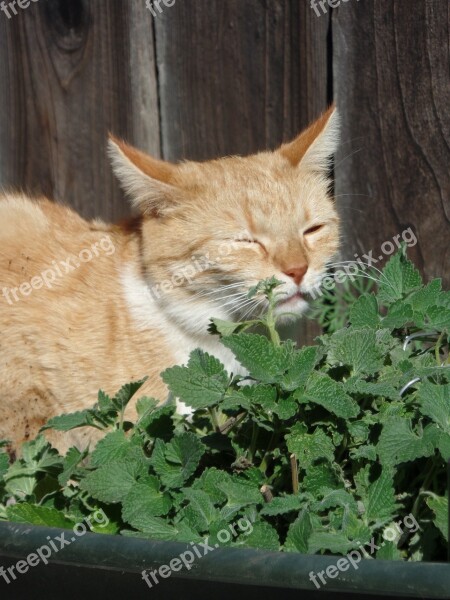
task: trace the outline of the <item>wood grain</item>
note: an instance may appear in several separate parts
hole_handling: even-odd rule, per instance
[[[350,2],[333,12],[334,83],[343,120],[344,140],[336,165],[336,189],[345,226],[346,257],[352,258],[355,251],[361,254],[372,250],[378,259],[381,245],[410,227],[414,230],[419,243],[408,252],[427,278],[443,277],[445,286],[450,284],[450,121],[449,117],[450,77],[449,35],[450,27],[450,3],[427,0],[392,1],[388,0],[371,0],[359,3]],[[386,258],[377,265],[385,264]]]
[[[3,187],[20,187],[33,194],[43,194],[69,204],[86,217],[101,216],[108,219],[114,219],[130,212],[111,173],[105,145],[108,130],[159,153],[159,121],[157,104],[151,16],[143,4],[131,1],[46,0],[32,5],[7,21],[2,13],[0,21],[2,44],[0,48],[0,147],[2,152],[0,182]],[[138,125],[144,114],[149,116]]]

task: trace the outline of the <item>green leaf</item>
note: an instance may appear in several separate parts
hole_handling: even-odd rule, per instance
[[[377,551],[376,558],[380,560],[402,560],[403,558],[402,553],[393,542],[384,541],[382,547]]]
[[[216,358],[200,350],[196,350],[192,352],[187,366],[177,366],[167,369],[162,374],[162,379],[168,386],[173,395],[180,398],[186,405],[196,409],[206,408],[215,405],[223,398],[228,386],[229,378],[221,362]]]
[[[349,540],[345,534],[340,532],[333,532],[315,531],[311,533],[308,542],[308,553],[314,554],[320,551],[329,551],[334,554],[345,554],[350,550],[356,546],[356,543]]]
[[[359,379],[348,379],[343,386],[344,390],[348,393],[355,394],[355,393],[379,398],[383,397],[392,400],[397,400],[399,397],[399,392],[391,384],[380,381],[375,383],[373,382],[369,382]]]
[[[342,383],[334,381],[326,373],[314,372],[309,379],[306,390],[304,394],[295,392],[293,396],[303,403],[309,402],[323,406],[325,409],[339,417],[346,419],[358,416],[360,410],[358,404],[345,392]]]
[[[63,471],[59,474],[58,479],[59,485],[66,486],[68,482],[76,472],[78,466],[81,461],[87,456],[88,452],[86,449],[83,453],[76,448],[72,446],[68,451],[64,459],[63,467]]]
[[[257,548],[275,552],[280,549],[280,544],[277,532],[272,526],[265,522],[258,522],[253,525],[253,530],[248,534],[242,535],[239,537],[238,544],[247,547]]]
[[[302,486],[302,491],[308,492],[316,498],[321,488],[333,488],[342,487],[343,483],[338,480],[337,476],[330,463],[322,463],[306,467],[307,472],[303,479]]]
[[[9,459],[7,454],[5,453],[0,453],[0,484],[3,479],[3,477],[6,473],[9,467]]]
[[[90,425],[92,421],[90,418],[90,410],[85,410],[54,417],[50,419],[41,429],[43,431],[49,429],[53,429],[58,431],[67,432],[74,429]]]
[[[160,492],[158,479],[153,476],[149,476],[144,479],[132,485],[123,501],[122,514],[122,519],[137,529],[144,530],[148,528],[147,517],[154,517],[166,515],[171,508],[171,501],[169,496]],[[152,525],[153,521],[149,524]]]
[[[160,477],[163,484],[170,488],[182,487],[189,477],[194,474],[205,451],[206,447],[193,433],[187,432],[175,437],[170,443],[166,444],[158,439],[156,442],[150,461],[155,471]]]
[[[403,300],[399,300],[390,305],[387,315],[382,320],[382,326],[391,329],[399,329],[406,326],[409,323],[413,321],[414,315],[412,307]]]
[[[306,347],[295,353],[292,363],[287,372],[283,377],[281,381],[281,388],[287,391],[292,391],[304,386],[308,378],[313,370],[317,360],[318,354],[318,348],[313,346],[314,347]]]
[[[449,542],[449,523],[448,521],[449,515],[448,498],[440,497],[434,495],[426,498],[426,502],[428,506],[434,513],[434,518],[433,522],[440,531],[447,542]]]
[[[272,344],[266,337],[255,334],[235,334],[221,340],[223,345],[230,349],[238,360],[249,372],[250,376],[258,380],[263,383],[274,383],[279,381],[286,370],[289,351],[283,346],[278,347]]]
[[[113,405],[119,410],[123,410],[127,405],[132,398],[136,393],[144,384],[148,378],[146,377],[141,380],[129,383],[124,385],[117,393],[112,400]]]
[[[313,531],[313,527],[309,513],[305,510],[300,513],[298,518],[290,525],[284,547],[284,550],[288,552],[297,552],[306,553],[308,552],[309,540]]]
[[[217,333],[225,337],[231,335],[241,328],[243,324],[223,320],[216,318],[211,319],[213,327],[209,330],[212,332]]]
[[[384,303],[388,305],[403,298],[407,294],[413,291],[421,285],[422,281],[419,273],[411,262],[405,257],[404,253],[401,252],[394,255],[387,263],[380,278],[378,294],[379,299]]]
[[[227,497],[224,492],[219,489],[218,484],[229,482],[230,477],[227,473],[216,468],[210,468],[204,470],[200,477],[193,482],[192,487],[194,489],[200,489],[206,492],[211,499],[216,504],[225,502]]]
[[[37,506],[27,503],[21,503],[7,507],[7,516],[10,521],[20,523],[25,523],[34,525],[60,528],[65,529],[72,529],[75,523],[75,522],[65,517],[62,513],[55,509],[41,506]]]
[[[369,486],[366,508],[366,515],[369,520],[378,521],[385,521],[396,515],[397,506],[394,487],[393,474],[390,470],[385,468],[382,472],[378,479]]]
[[[91,462],[94,467],[100,466],[125,457],[129,451],[130,443],[122,430],[117,430],[108,434],[98,442],[91,456]]]
[[[126,535],[129,537],[143,537],[155,540],[174,541],[190,541],[195,540],[195,532],[189,531],[187,535],[183,532],[183,526],[181,525],[177,528],[168,524],[163,518],[146,515],[141,518],[140,534],[136,534],[136,532],[122,531],[122,535]]]
[[[374,374],[382,368],[383,364],[383,355],[377,344],[377,339],[375,331],[370,329],[342,329],[333,334],[330,340],[328,359],[331,365],[338,365],[342,364],[351,368],[353,374]]]
[[[408,304],[410,304],[414,311],[422,312],[425,313],[429,307],[436,305],[441,291],[442,285],[441,279],[435,279],[425,286],[410,295],[407,300]]]
[[[373,462],[377,460],[377,453],[376,448],[371,444],[363,445],[353,449],[350,452],[350,456],[354,461],[364,459]]]
[[[99,408],[101,412],[107,412],[114,409],[114,407],[111,399],[109,395],[106,394],[103,390],[99,390],[98,395],[97,403]]]
[[[227,520],[233,516],[243,508],[255,504],[255,505],[264,503],[262,495],[257,488],[255,488],[253,484],[249,484],[243,481],[229,480],[229,481],[218,484],[218,488],[224,493],[227,499],[226,505],[222,509],[221,513],[223,518]]]
[[[123,501],[139,477],[147,475],[147,466],[145,461],[136,455],[135,457],[129,456],[126,458],[109,463],[88,474],[87,477],[80,482],[81,489],[85,490],[93,497],[105,503],[117,503]]]
[[[430,383],[424,382],[418,392],[417,396],[420,406],[420,413],[428,417],[440,427],[445,433],[450,434],[450,384],[446,385],[435,385]]]
[[[215,508],[210,496],[204,491],[199,489],[185,488],[184,487],[183,492],[190,504],[185,509],[185,514],[188,521],[194,529],[200,532],[208,532],[211,524],[220,518],[220,514],[217,508]]]
[[[305,433],[305,427],[298,423],[291,429],[291,433],[286,436],[286,441],[289,452],[295,454],[299,461],[300,468],[306,469],[319,459],[325,459],[333,463],[335,449],[331,439],[325,433],[322,429],[318,428],[311,434]]]
[[[351,308],[349,319],[352,325],[357,328],[376,328],[379,326],[380,320],[378,305],[376,297],[372,294],[364,294],[358,298]]]
[[[270,516],[275,516],[285,514],[291,512],[297,512],[301,509],[305,502],[304,497],[297,495],[288,495],[286,496],[273,498],[272,501],[265,505],[260,512],[261,515]]]
[[[411,420],[400,417],[393,416],[384,423],[377,447],[377,451],[382,464],[393,466],[405,462],[413,461],[418,458],[431,456],[434,452],[435,447],[429,433],[431,430],[425,429],[422,434],[415,433],[412,428]]]

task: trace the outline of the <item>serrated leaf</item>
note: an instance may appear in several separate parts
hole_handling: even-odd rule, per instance
[[[383,270],[379,284],[378,296],[381,301],[388,305],[403,298],[407,294],[413,291],[421,285],[422,281],[419,273],[411,262],[405,257],[403,252],[399,252],[390,259]]]
[[[421,414],[427,416],[441,428],[445,433],[450,434],[450,385],[434,385],[425,381],[420,388],[417,395],[420,407]]]
[[[434,452],[434,446],[427,429],[421,435],[416,433],[412,429],[412,424],[410,419],[394,416],[384,423],[377,447],[377,451],[382,464],[393,466],[404,462],[408,462],[418,458],[431,456]]]
[[[309,402],[323,406],[325,409],[339,417],[347,419],[355,417],[359,414],[360,410],[358,405],[345,391],[342,384],[331,379],[327,374],[319,372],[314,372],[309,379],[306,390],[304,394],[295,392],[293,396],[303,403]]]
[[[189,503],[185,510],[186,517],[194,529],[200,532],[208,532],[211,524],[220,518],[220,513],[211,500],[210,496],[204,491],[199,489],[185,488],[184,487],[183,492]]]
[[[119,410],[123,410],[128,404],[132,398],[136,393],[144,384],[148,378],[146,377],[140,380],[126,384],[119,390],[112,400],[113,405]]]
[[[442,288],[442,279],[435,279],[425,286],[410,295],[407,300],[408,304],[410,304],[414,311],[417,311],[425,313],[429,307],[436,305]]]
[[[289,350],[282,346],[278,347],[274,345],[266,337],[255,334],[251,334],[237,335],[235,334],[221,340],[223,345],[231,350],[237,359],[249,372],[252,377],[263,383],[274,383],[279,381],[287,368],[288,354]]]
[[[100,411],[104,412],[108,412],[110,410],[114,408],[112,401],[109,395],[104,392],[103,390],[99,390],[98,394],[97,403],[100,410]]]
[[[200,489],[206,492],[214,503],[216,504],[225,502],[227,497],[223,491],[218,486],[219,484],[228,482],[231,478],[227,473],[216,468],[209,468],[204,471],[199,478],[194,481],[192,485],[192,489]]]
[[[65,529],[72,529],[75,523],[75,522],[67,518],[60,512],[53,508],[32,505],[28,503],[21,503],[7,507],[7,516],[10,521],[18,523],[23,523],[32,524],[38,526],[43,526],[60,528]]]
[[[353,449],[350,452],[350,457],[354,460],[360,460],[362,459],[374,462],[377,460],[377,453],[376,448],[371,444],[363,445]]]
[[[63,467],[63,471],[59,474],[58,479],[59,484],[63,486],[67,485],[68,481],[76,471],[79,464],[87,455],[87,449],[83,452],[74,447],[73,447],[68,450],[64,459]]]
[[[440,497],[432,495],[426,498],[426,502],[429,507],[434,513],[434,518],[433,522],[440,531],[447,542],[449,542],[449,513],[448,498]]]
[[[232,480],[231,480],[218,484],[218,488],[224,493],[227,499],[226,505],[222,508],[221,513],[222,517],[227,520],[233,516],[243,508],[255,504],[255,505],[263,503],[263,498],[259,490],[252,485],[242,481]]]
[[[179,398],[188,406],[197,409],[210,407],[218,403],[223,397],[228,387],[228,376],[221,362],[216,358],[200,350],[196,350],[192,352],[187,366],[176,366],[165,370],[162,374],[162,379],[168,386],[173,395]]]
[[[172,541],[186,541],[184,542],[195,540],[196,536],[195,532],[190,530],[186,533],[185,527],[181,525],[177,528],[167,523],[163,518],[148,515],[142,519],[142,525],[140,528],[140,532],[122,531],[121,534],[130,537],[143,537],[155,540]]]
[[[258,522],[253,524],[253,529],[249,534],[241,535],[238,541],[238,545],[242,545],[248,547],[256,548],[274,552],[280,550],[280,544],[277,532],[272,526],[265,522]]]
[[[304,427],[300,424],[295,424],[291,431],[286,437],[286,441],[289,452],[295,454],[299,462],[300,468],[306,469],[319,459],[325,459],[333,463],[335,449],[332,441],[325,433],[322,429],[318,428],[311,434],[305,433]]]
[[[167,514],[171,508],[171,501],[169,496],[160,492],[158,478],[149,476],[141,481],[134,483],[123,500],[122,511],[122,519],[137,529],[144,530],[148,530],[149,525],[148,518],[162,516]],[[151,527],[154,521],[150,521]]]
[[[292,391],[304,386],[308,378],[313,370],[317,360],[318,354],[318,348],[313,346],[303,348],[295,353],[292,359],[292,362],[287,372],[281,379],[281,388],[287,391]]]
[[[206,449],[203,443],[193,433],[187,432],[174,438],[170,443],[166,444],[159,439],[156,442],[151,458],[151,464],[165,486],[172,488],[182,487],[189,478],[195,472]]]
[[[388,519],[396,515],[397,506],[394,487],[393,474],[391,471],[385,468],[382,472],[378,479],[369,486],[366,507],[366,514],[367,518],[376,521]]]
[[[331,338],[329,344],[329,352],[328,359],[331,365],[338,365],[342,364],[351,368],[354,375],[361,374],[374,374],[382,368],[383,364],[383,355],[377,345],[377,339],[375,331],[370,329],[343,329],[336,332]]]
[[[231,335],[241,328],[243,324],[223,320],[216,318],[211,319],[212,323],[212,328],[211,326],[210,332],[217,333],[225,337]]]
[[[343,483],[339,481],[335,472],[330,463],[322,463],[315,465],[309,466],[301,484],[301,490],[309,493],[316,497],[317,497],[319,491],[323,488],[333,488],[342,487]]]
[[[147,474],[147,466],[145,461],[137,456],[133,459],[130,455],[127,458],[115,461],[109,464],[103,466],[88,474],[80,483],[81,489],[85,490],[93,497],[105,503],[115,503],[122,502],[139,477]]]
[[[300,513],[298,518],[290,525],[284,546],[284,550],[288,552],[297,552],[306,553],[308,552],[309,540],[312,533],[313,527],[309,513],[305,510]]]
[[[350,379],[343,383],[344,390],[349,393],[355,394],[355,393],[377,397],[383,397],[391,400],[395,400],[399,398],[399,392],[391,384],[380,381],[375,383],[373,382],[369,382],[359,379]]]
[[[297,414],[299,408],[298,403],[294,400],[293,396],[286,398],[279,401],[273,411],[281,420],[287,420],[291,418]]]
[[[357,328],[371,328],[375,329],[379,326],[380,320],[378,305],[376,297],[372,294],[362,294],[351,307],[349,319],[352,325]]]
[[[6,473],[9,467],[9,459],[7,454],[5,453],[0,453],[0,483],[3,479],[3,477]]]
[[[377,551],[376,558],[380,560],[402,560],[403,558],[402,553],[393,542],[388,541],[384,541],[382,547]]]
[[[310,536],[308,542],[308,553],[314,554],[320,551],[325,551],[327,550],[334,554],[345,554],[350,550],[356,546],[355,542],[350,541],[344,533],[336,532],[329,532],[313,531]]]
[[[289,496],[277,497],[273,498],[269,503],[265,505],[260,512],[261,515],[268,516],[274,516],[284,514],[291,512],[298,512],[304,504],[305,500],[302,496],[298,495],[287,495]]]
[[[95,467],[108,463],[112,461],[124,458],[129,450],[130,443],[124,432],[121,430],[117,430],[108,434],[98,442],[91,456],[91,464]]]
[[[73,429],[90,425],[92,421],[90,418],[90,410],[78,411],[80,412],[71,413],[51,418],[41,429],[43,431],[49,429],[53,429],[58,431],[67,432]]]
[[[390,305],[386,316],[382,320],[382,326],[391,330],[395,329],[399,329],[406,326],[409,323],[413,321],[414,317],[413,309],[406,301],[398,300]]]

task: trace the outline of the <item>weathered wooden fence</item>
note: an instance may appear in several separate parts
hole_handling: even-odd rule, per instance
[[[294,135],[336,98],[343,118],[343,142],[336,164],[336,193],[344,224],[344,256],[373,251],[376,257],[381,244],[411,226],[419,239],[411,254],[427,276],[444,276],[449,285],[450,155],[449,1],[445,0],[343,0],[338,8],[312,9],[309,0],[177,0],[154,19],[144,0],[38,0],[9,18],[0,12],[0,185],[47,195],[70,204],[87,217],[96,215],[115,220],[129,211],[110,170],[105,151],[106,132],[112,131],[147,151],[174,160],[182,158],[203,159],[230,153],[247,153],[274,146]],[[305,323],[303,337],[310,337],[314,328]]]

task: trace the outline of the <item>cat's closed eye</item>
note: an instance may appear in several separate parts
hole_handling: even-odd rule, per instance
[[[319,224],[312,226],[303,232],[303,235],[306,236],[311,235],[318,232],[324,228],[326,226],[323,224]]]

